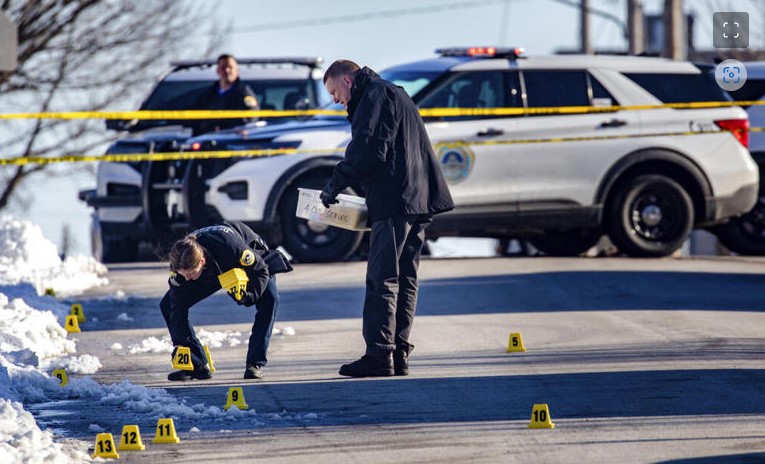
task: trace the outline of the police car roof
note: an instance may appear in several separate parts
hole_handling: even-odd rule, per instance
[[[321,69],[287,62],[273,63],[239,64],[239,75],[241,79],[248,80],[288,79],[305,80],[308,76],[310,71],[312,79],[320,79],[324,73]],[[202,80],[206,81],[217,80],[218,78],[215,66],[198,66],[194,67],[182,67],[175,69],[168,74],[163,80],[170,81],[197,81]]]
[[[428,71],[458,71],[481,70],[514,69],[566,69],[605,68],[625,72],[700,73],[699,69],[691,63],[671,60],[663,58],[649,57],[603,55],[541,55],[537,56],[522,57],[517,59],[478,57],[459,57],[449,56],[422,60],[388,68],[385,72]]]

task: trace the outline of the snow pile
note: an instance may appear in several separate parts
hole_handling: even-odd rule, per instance
[[[56,443],[51,432],[41,430],[32,415],[24,409],[22,401],[31,399],[41,401],[47,400],[49,396],[42,384],[48,384],[50,388],[58,388],[58,379],[53,379],[44,371],[52,366],[63,366],[73,372],[94,373],[100,366],[100,362],[94,356],[64,357],[75,352],[75,342],[67,339],[67,333],[60,324],[68,312],[67,306],[50,297],[42,296],[46,288],[52,288],[58,296],[75,295],[90,287],[107,284],[106,268],[92,258],[80,256],[67,258],[63,263],[54,244],[43,237],[39,227],[7,216],[0,216],[0,462],[37,462],[64,463],[89,461],[86,444],[80,442]]]
[[[109,281],[104,276],[107,271],[106,267],[90,257],[79,256],[68,257],[62,263],[55,245],[43,237],[41,230],[38,226],[3,215],[0,219],[0,285],[15,285],[28,282],[35,288],[38,294],[43,294],[46,288],[52,288],[60,296],[68,296],[80,293],[88,288],[105,284]]]

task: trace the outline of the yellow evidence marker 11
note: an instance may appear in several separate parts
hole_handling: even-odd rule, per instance
[[[53,377],[54,377],[58,378],[60,382],[58,386],[63,387],[68,384],[68,380],[66,372],[64,369],[55,369],[52,373]]]
[[[555,426],[551,421],[548,405],[546,404],[534,404],[532,408],[532,413],[530,422],[528,428],[531,429],[551,429],[555,427]]]
[[[245,401],[244,395],[241,387],[230,387],[228,394],[227,399],[226,405],[224,406],[224,410],[228,410],[230,407],[235,406],[240,410],[247,410],[248,406]]]
[[[119,455],[116,451],[113,437],[111,433],[99,433],[96,438],[95,449],[95,454],[91,457],[95,458],[99,457],[103,458],[107,458],[118,459]]]
[[[179,443],[181,439],[177,436],[172,418],[159,418],[158,421],[155,437],[152,443],[164,444],[169,443]]]
[[[183,370],[194,370],[193,363],[191,362],[190,349],[189,347],[182,346],[178,346],[172,361],[173,368]]]
[[[142,442],[139,429],[137,425],[124,425],[122,431],[120,443],[117,449],[121,451],[126,450],[145,450],[145,446]]]

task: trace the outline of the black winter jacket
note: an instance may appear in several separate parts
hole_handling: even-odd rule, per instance
[[[345,152],[345,159],[340,161],[335,168],[329,187],[337,193],[357,182],[365,191],[369,218],[372,222],[398,215],[427,215],[436,214],[453,209],[454,205],[417,107],[402,88],[382,79],[371,69],[364,67],[356,75],[348,105],[348,118],[351,123],[352,139]]]
[[[194,109],[205,110],[258,110],[259,106],[254,91],[247,85],[237,79],[225,93],[219,94],[219,83],[217,82],[208,87],[199,96],[194,104]],[[233,118],[229,119],[208,119],[200,121],[196,124],[194,131],[195,135],[229,128],[241,125],[256,120],[256,118]]]
[[[242,300],[234,300],[239,304],[249,306],[255,303],[264,292],[270,277],[269,269],[261,254],[268,249],[262,239],[248,227],[241,222],[224,222],[199,229],[189,234],[195,236],[199,244],[204,248],[206,264],[199,278],[200,281],[212,281],[217,283],[219,275],[234,268],[243,268],[248,277],[247,291],[248,295]],[[171,288],[193,285],[195,281],[187,281],[179,274],[172,273],[170,280]]]

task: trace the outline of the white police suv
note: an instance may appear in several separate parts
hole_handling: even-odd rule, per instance
[[[487,48],[439,49],[437,57],[383,70],[381,76],[404,87],[422,110],[442,108],[425,115],[426,126],[456,204],[454,211],[437,216],[429,229],[430,239],[442,236],[474,236],[530,239],[539,250],[556,255],[577,255],[592,247],[604,233],[625,253],[634,256],[666,256],[680,247],[694,227],[712,227],[748,211],[756,203],[759,172],[748,150],[748,118],[742,108],[680,109],[655,106],[665,103],[724,101],[728,98],[709,75],[692,64],[655,58],[606,56],[558,56],[522,57],[517,49]],[[280,156],[152,163],[144,173],[142,200],[148,225],[163,234],[188,229],[220,219],[245,221],[274,245],[282,245],[300,262],[345,260],[359,248],[364,233],[338,229],[295,217],[297,187],[322,188],[350,138],[349,125],[343,118],[324,118],[269,127],[210,134],[185,141],[184,150],[236,150],[266,148],[297,148],[300,153]]]
[[[177,234],[163,233],[163,228],[157,228],[145,214],[154,205],[145,203],[156,186],[148,182],[151,162],[119,163],[99,163],[96,189],[80,191],[80,198],[94,208],[91,239],[94,256],[105,262],[135,261],[141,243],[165,243]],[[240,79],[252,88],[255,93],[261,109],[287,110],[316,108],[330,102],[322,83],[323,70],[319,67],[323,60],[316,57],[284,58],[238,58]],[[215,70],[216,60],[174,62],[172,69],[164,75],[141,106],[140,110],[186,110],[201,92],[218,80]],[[183,142],[192,136],[192,129],[198,121],[178,120],[135,120],[131,121],[107,121],[107,128],[127,132],[126,136],[122,137],[109,147],[107,154],[178,152]],[[283,122],[284,117],[251,123],[253,127]]]

